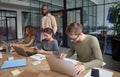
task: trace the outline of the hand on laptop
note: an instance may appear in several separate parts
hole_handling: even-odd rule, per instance
[[[75,71],[77,75],[84,71],[86,69],[84,65],[76,65],[75,67]]]
[[[60,55],[60,59],[64,59],[67,55],[65,53],[61,53]]]

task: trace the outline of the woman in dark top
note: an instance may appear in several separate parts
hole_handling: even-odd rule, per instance
[[[54,38],[54,33],[52,29],[50,28],[45,28],[44,31],[44,38],[46,39],[42,40],[42,49],[41,50],[37,50],[38,52],[38,53],[50,55],[59,55],[59,49],[57,40],[54,39],[53,36]]]
[[[18,42],[13,44],[13,45],[18,46],[24,46],[28,47],[33,46],[35,39],[35,31],[34,27],[33,27],[29,25],[25,27],[24,26],[24,31],[25,35],[23,39],[19,40]]]

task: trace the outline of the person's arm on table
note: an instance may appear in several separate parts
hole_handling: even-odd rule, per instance
[[[33,42],[34,44],[35,37],[33,36],[29,43],[23,44],[16,44],[18,43],[11,44],[14,46],[22,46],[29,47]]]
[[[21,39],[17,42],[15,43],[18,44],[19,44],[23,42],[25,40],[23,39],[25,38]]]

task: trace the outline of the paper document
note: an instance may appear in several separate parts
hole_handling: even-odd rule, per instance
[[[12,76],[16,76],[21,73],[19,70],[14,70],[10,72],[14,75]]]
[[[14,60],[14,57],[13,56],[9,56],[8,59],[9,60]]]
[[[2,53],[0,53],[0,58],[2,58]]]
[[[113,73],[113,72],[105,70],[101,68],[96,68],[94,69],[99,69],[99,77],[112,77]],[[85,77],[91,77],[91,70],[84,76]]]
[[[10,68],[14,67],[25,66],[26,64],[26,59],[18,59],[20,60],[16,60],[4,61],[4,62],[1,67],[1,69]]]
[[[0,47],[0,50],[3,50],[3,47]]]
[[[37,60],[41,60],[46,59],[45,55],[40,54],[36,54],[31,56],[30,57]]]
[[[78,61],[73,59],[65,58],[64,59],[64,60],[69,61],[75,64],[79,62]]]

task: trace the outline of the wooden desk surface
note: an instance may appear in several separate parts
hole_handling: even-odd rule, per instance
[[[26,58],[27,60],[27,65],[24,67],[11,68],[7,69],[0,70],[0,77],[16,77],[12,75],[11,71],[16,70],[16,69],[20,71],[27,70],[27,71],[31,71],[39,73],[39,76],[37,77],[69,77],[71,76],[67,76],[63,74],[55,72],[50,70],[49,66],[46,60],[42,60],[41,63],[42,64],[36,65],[37,66],[32,65],[32,61],[33,62],[37,60],[28,57],[24,57],[16,54],[13,54],[15,60],[18,59]],[[4,61],[8,59],[7,58],[8,54],[4,53],[3,54],[3,58],[0,59],[0,67]],[[113,77],[120,77],[120,73],[119,72],[111,71],[114,72]],[[90,70],[88,70],[84,71],[82,74],[81,73],[79,77],[84,77],[84,75]]]

